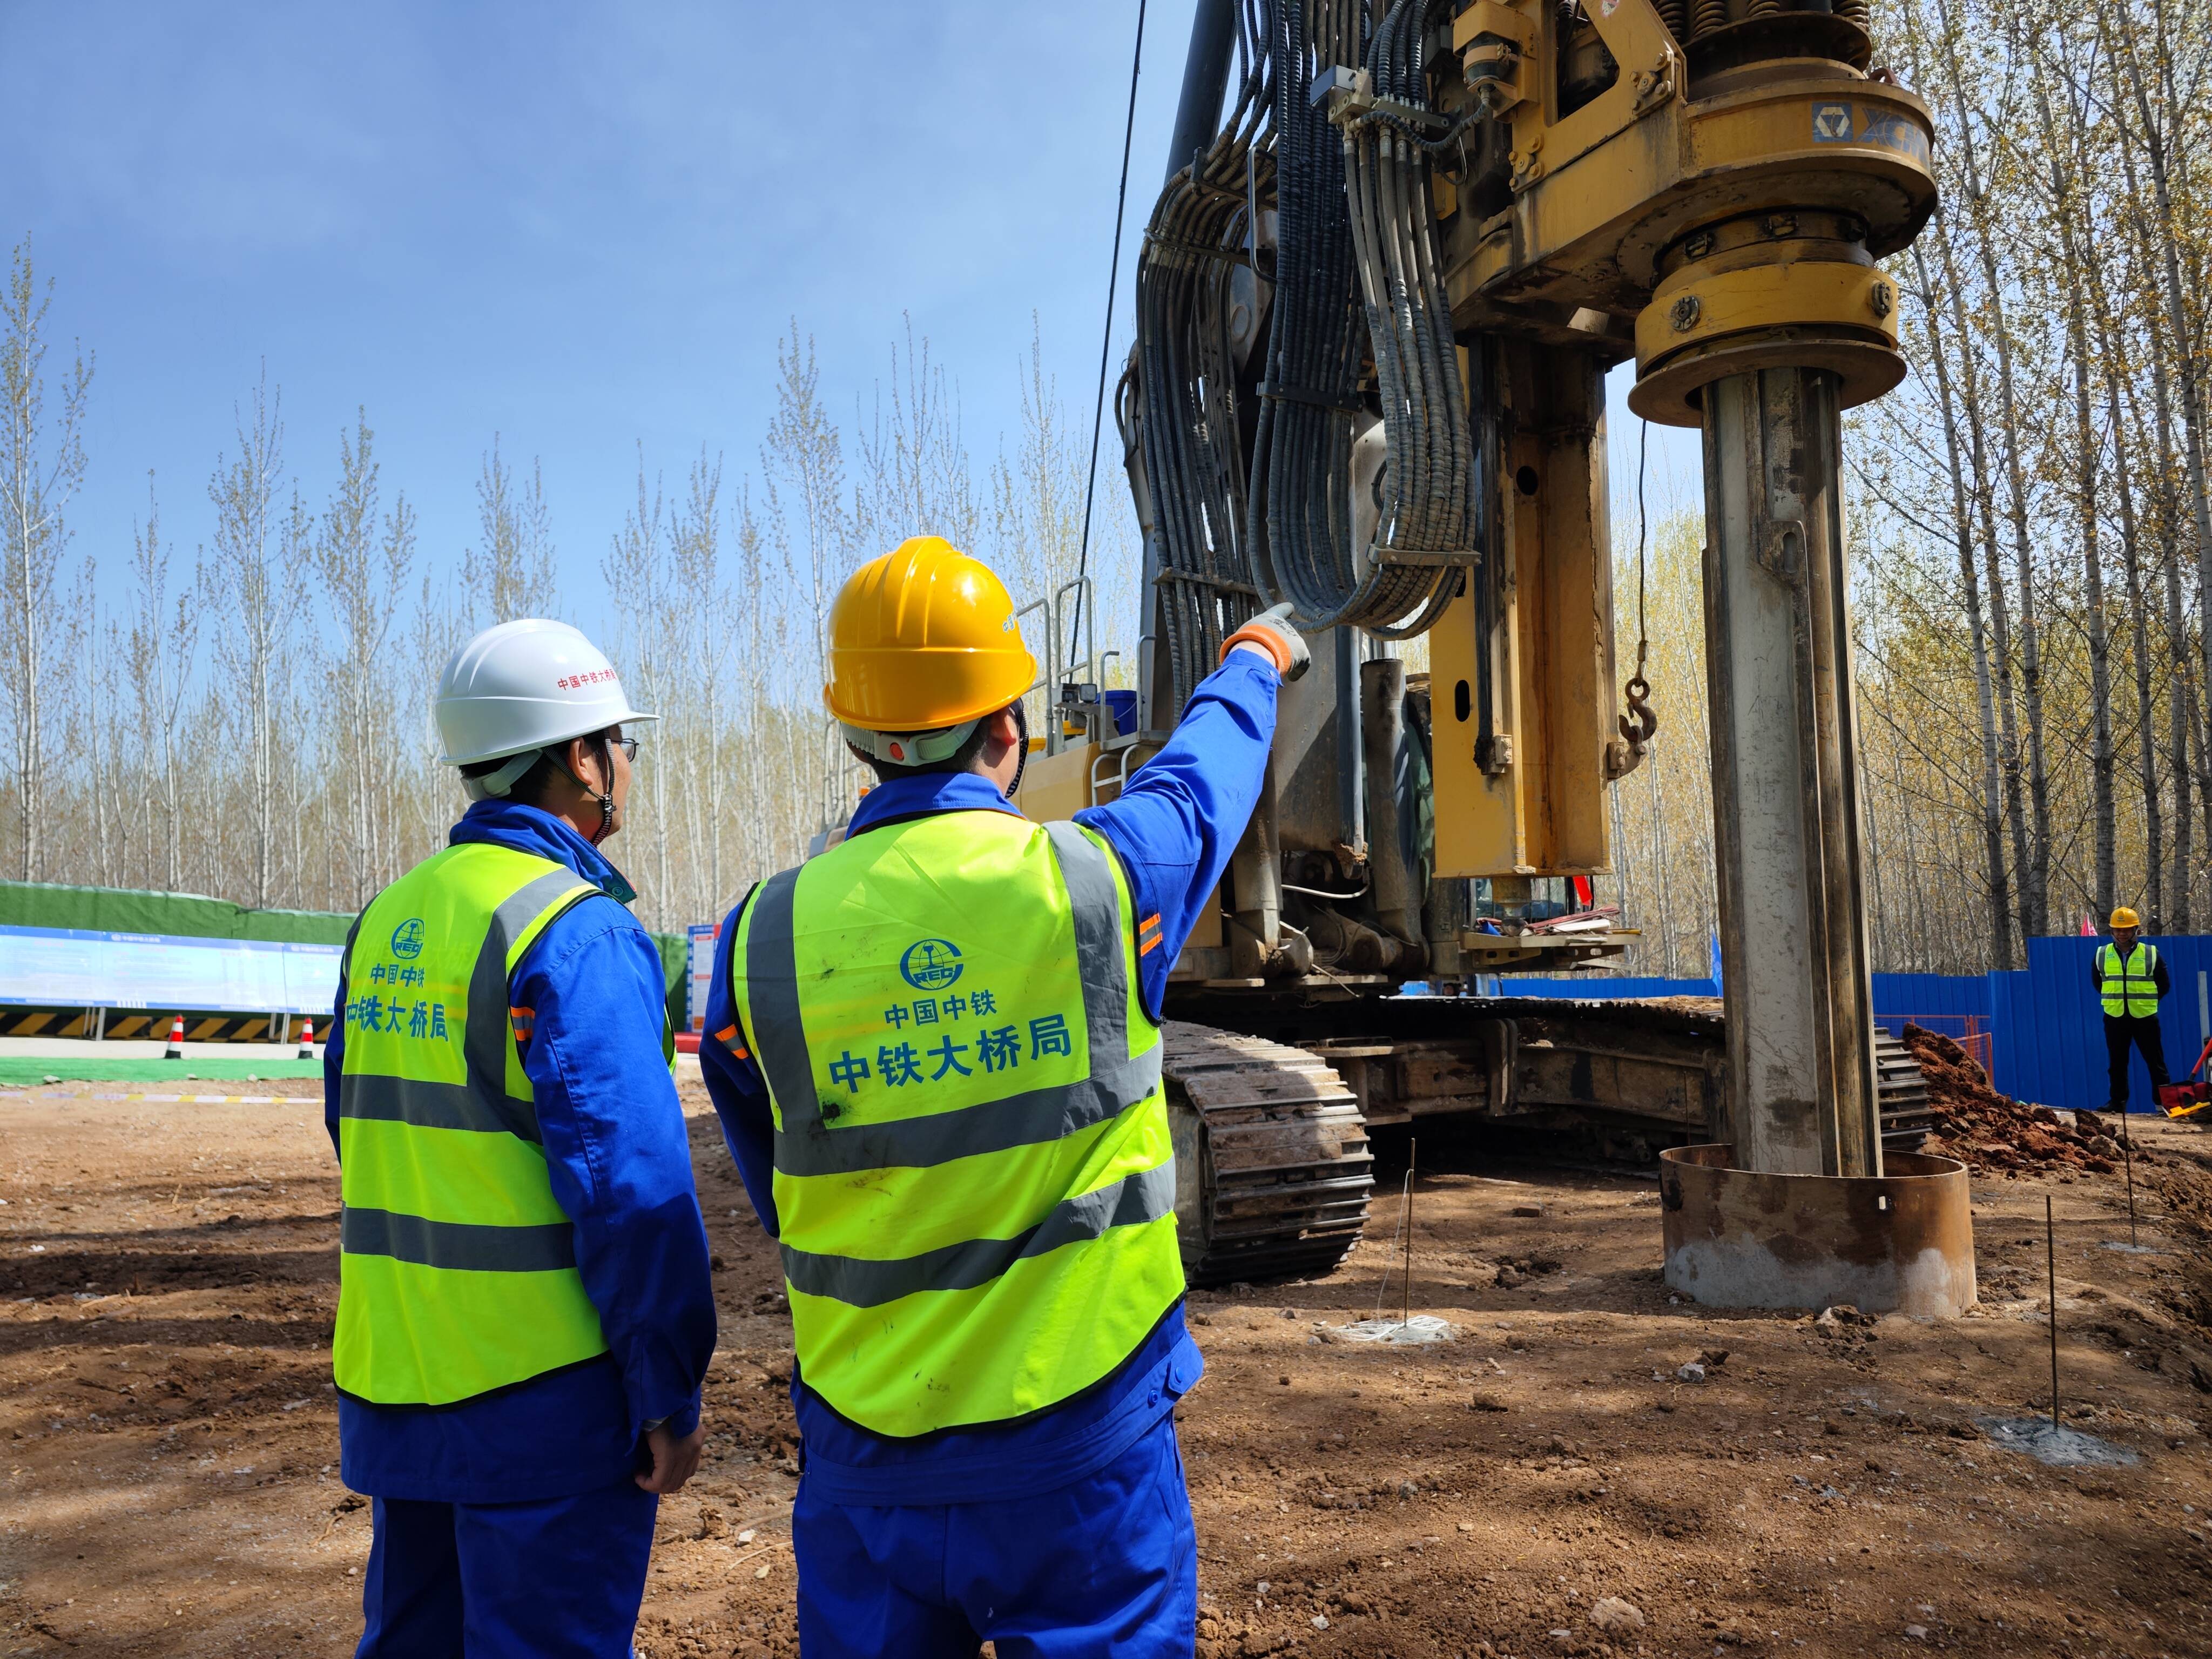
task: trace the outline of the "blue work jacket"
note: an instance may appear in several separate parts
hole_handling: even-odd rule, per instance
[[[349,1487],[381,1498],[474,1504],[533,1501],[599,1489],[640,1467],[644,1427],[659,1420],[680,1436],[697,1425],[701,1388],[717,1340],[708,1242],[696,1194],[684,1121],[662,1047],[666,994],[659,951],[626,906],[635,893],[610,861],[566,823],[532,806],[493,800],[473,805],[449,835],[450,843],[489,842],[557,861],[601,889],[550,922],[520,961],[509,988],[514,1006],[535,1011],[521,1059],[532,1085],[554,1196],[574,1223],[575,1260],[611,1351],[600,1358],[451,1407],[380,1407],[340,1395],[341,1474]],[[342,975],[325,1056],[325,1122],[336,1148],[347,993]]]
[[[883,1505],[1012,1500],[1082,1480],[1112,1462],[1158,1421],[1203,1370],[1178,1303],[1112,1375],[1077,1397],[1021,1420],[903,1438],[875,1434],[844,1419],[808,1389],[795,1366],[792,1392],[805,1448],[806,1478],[822,1498],[853,1504]],[[1219,881],[1258,799],[1274,726],[1279,675],[1269,660],[1241,650],[1198,686],[1169,743],[1133,775],[1116,801],[1079,812],[1076,820],[1100,832],[1124,862],[1139,918],[1159,915],[1161,945],[1139,957],[1139,992],[1148,1014],[1158,1019],[1171,967]],[[779,1232],[773,1186],[773,1125],[766,1085],[756,1065],[709,1039],[700,1047],[702,1073],[747,1193],[771,1237]],[[892,822],[954,811],[1016,811],[988,781],[975,774],[927,774],[893,779],[868,792],[848,828],[853,836]],[[743,909],[741,903],[722,925],[704,1023],[710,1034],[734,1024],[729,952]]]

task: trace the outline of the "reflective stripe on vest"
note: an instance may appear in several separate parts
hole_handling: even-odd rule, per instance
[[[574,1262],[572,1224],[552,1194],[527,1076],[510,1018],[509,982],[516,963],[550,922],[597,889],[554,860],[477,842],[447,848],[382,891],[358,918],[345,951],[347,1005],[339,1096],[342,1175],[341,1292],[334,1339],[335,1380],[343,1392],[379,1405],[447,1405],[477,1396],[606,1352],[605,1341]]]
[[[2114,945],[2100,945],[2097,959],[2102,976],[2100,989],[2102,1009],[2107,1017],[2149,1018],[2156,1015],[2158,1000],[2154,978],[2157,959],[2156,947],[2139,941],[2124,960]]]
[[[775,1125],[775,1195],[801,1374],[824,1401],[864,1427],[897,1437],[1013,1418],[1056,1404],[1094,1383],[1127,1358],[1182,1291],[1171,1146],[1160,1085],[1161,1037],[1137,999],[1137,939],[1125,878],[1103,844],[1071,823],[1038,826],[1007,814],[961,811],[872,830],[761,884],[732,943],[732,982],[742,1024],[769,1086]]]

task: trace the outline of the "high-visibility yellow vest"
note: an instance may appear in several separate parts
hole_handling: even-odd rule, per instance
[[[2116,946],[2108,943],[2100,947],[2096,956],[2101,975],[2100,992],[2104,1012],[2109,1017],[2142,1018],[2156,1016],[2158,1001],[2154,976],[2157,960],[2156,947],[2139,941],[2124,959]]]
[[[757,888],[731,942],[731,981],[742,1027],[718,1036],[742,1053],[748,1040],[769,1087],[775,1121],[775,1191],[799,1370],[810,1389],[844,1417],[873,1431],[899,1437],[1017,1418],[1060,1403],[1106,1376],[1133,1352],[1183,1291],[1170,1136],[1161,1088],[1161,1037],[1139,1000],[1137,929],[1126,876],[1104,842],[1087,830],[985,811],[941,814],[866,831]]]
[[[342,1164],[341,1289],[333,1341],[336,1383],[349,1395],[380,1405],[445,1405],[475,1397],[608,1352],[598,1316],[575,1265],[571,1223],[552,1194],[530,1082],[522,1067],[507,989],[517,963],[547,924],[597,889],[557,862],[498,846],[477,843],[449,847],[381,891],[361,915],[348,945],[339,1132]]]

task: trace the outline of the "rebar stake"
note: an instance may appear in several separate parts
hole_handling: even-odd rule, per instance
[[[2055,1224],[2051,1195],[2046,1193],[2046,1255],[2050,1311],[2050,1335],[2052,1398],[2051,1416],[2054,1436],[2059,1431],[2058,1354],[2056,1315],[2057,1308],[2055,1264]]]
[[[1410,1286],[1413,1255],[1413,1206],[1418,1144],[1417,1139],[1409,1139],[1409,1158],[1406,1203],[1406,1250],[1404,1275],[1401,1288],[1401,1328],[1410,1324]]]
[[[2131,1139],[2126,1121],[2126,1114],[2124,1108],[2121,1115],[2122,1142],[2126,1175],[2126,1186],[2130,1229],[2130,1249],[2139,1249],[2136,1201],[2132,1177]]]

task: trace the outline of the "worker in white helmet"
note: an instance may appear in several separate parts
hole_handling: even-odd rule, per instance
[[[325,1060],[326,1119],[342,1166],[341,1289],[333,1346],[344,1481],[374,1498],[374,1539],[364,1583],[364,1659],[434,1653],[617,1659],[630,1653],[659,1494],[681,1487],[700,1460],[699,1392],[716,1340],[708,1248],[669,1060],[672,1051],[659,951],[626,907],[635,893],[599,848],[620,826],[636,742],[623,728],[653,719],[628,702],[613,665],[579,630],[556,622],[522,619],[483,630],[446,666],[434,710],[445,753],[473,801],[442,850],[376,896],[350,935]]]

